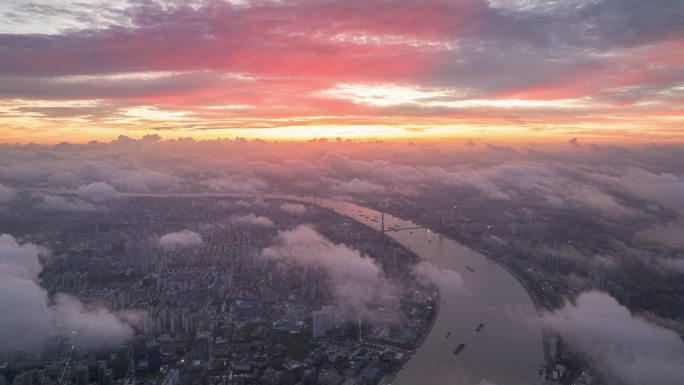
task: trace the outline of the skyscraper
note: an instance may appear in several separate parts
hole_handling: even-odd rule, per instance
[[[294,360],[286,360],[283,364],[283,369],[282,380],[283,384],[288,385],[294,385],[298,383],[301,379],[304,366],[302,363]]]
[[[324,337],[327,331],[326,314],[321,310],[312,312],[313,328],[313,337],[316,338]]]
[[[313,326],[313,337],[316,338],[323,337],[329,330],[333,329],[335,325],[334,314],[334,306],[323,306],[321,310],[312,312]]]
[[[195,358],[202,361],[210,361],[212,356],[211,336],[209,332],[198,332],[195,338],[194,348]]]
[[[108,369],[107,366],[107,361],[98,361],[98,384],[101,385],[105,385],[105,377]]]
[[[159,371],[161,366],[161,353],[159,343],[155,342],[151,342],[147,344],[146,351],[146,356],[148,364],[149,371],[155,373]]]
[[[75,374],[76,385],[88,385],[89,383],[89,374],[88,367],[85,365],[80,365],[76,367]]]

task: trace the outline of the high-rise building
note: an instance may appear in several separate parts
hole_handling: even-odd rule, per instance
[[[320,310],[312,312],[313,328],[313,337],[316,338],[324,337],[326,335],[327,329],[326,321],[325,312]]]
[[[284,385],[295,385],[301,381],[304,365],[300,362],[293,360],[286,360],[283,364],[282,381]]]
[[[554,363],[557,357],[559,340],[557,336],[554,335],[549,338],[549,353],[550,363]]]
[[[327,330],[331,330],[335,328],[336,324],[336,318],[335,307],[331,305],[325,305],[327,306],[323,306],[321,310],[325,313],[326,327]]]
[[[334,314],[334,306],[324,306],[321,310],[312,312],[313,326],[313,337],[316,338],[323,337],[329,330],[333,329],[335,325]]]
[[[98,384],[101,385],[105,385],[105,378],[107,371],[107,361],[99,361],[98,364]]]
[[[89,374],[88,367],[85,365],[80,365],[76,367],[75,374],[76,385],[88,385],[90,381],[89,380]]]
[[[362,330],[360,317],[357,321],[351,320],[347,320],[344,325],[345,335],[347,339],[357,341],[361,341],[361,332]]]
[[[151,342],[147,344],[146,351],[146,356],[148,364],[148,371],[155,373],[159,371],[161,366],[161,354],[160,347],[159,343],[155,342]]]
[[[600,271],[596,269],[591,269],[589,272],[589,279],[592,284],[593,287],[600,290],[605,290],[606,288],[606,282],[605,275]]]
[[[194,347],[195,359],[203,361],[210,361],[212,357],[212,353],[211,336],[209,332],[198,332],[195,338]]]
[[[107,369],[104,375],[102,385],[113,385],[113,370],[111,369]]]

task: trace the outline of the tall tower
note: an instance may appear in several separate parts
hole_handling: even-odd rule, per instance
[[[313,337],[316,338],[324,337],[327,331],[326,318],[326,313],[321,310],[312,312],[313,330]]]
[[[88,367],[85,365],[77,365],[75,373],[76,385],[88,385],[90,381],[89,380],[89,374]]]
[[[105,385],[105,377],[108,369],[107,366],[107,361],[98,361],[98,384],[101,385]]]
[[[212,355],[211,336],[209,332],[198,332],[195,338],[194,349],[196,359],[206,362],[211,360]]]
[[[358,341],[361,342],[362,342],[362,321],[360,315],[358,318]]]

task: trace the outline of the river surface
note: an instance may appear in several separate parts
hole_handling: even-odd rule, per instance
[[[391,227],[404,228],[418,227],[415,223],[386,214],[384,218],[386,234],[413,251],[421,258],[441,268],[457,271],[463,278],[465,289],[442,289],[440,308],[434,326],[423,343],[393,381],[393,385],[465,384],[499,385],[540,384],[537,368],[543,360],[541,327],[538,323],[534,304],[522,285],[505,269],[485,256],[446,237],[427,229],[389,231]],[[381,229],[381,213],[352,203],[322,199],[322,205],[376,229]],[[311,199],[292,196],[273,196],[311,203]],[[454,349],[461,343],[467,345],[458,355],[453,354]],[[475,331],[481,322],[485,326],[479,331]]]

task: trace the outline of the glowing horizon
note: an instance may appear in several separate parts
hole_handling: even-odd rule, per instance
[[[684,142],[684,29],[678,16],[684,14],[684,5],[676,1],[638,7],[617,0],[556,2],[473,0],[457,2],[424,1],[358,2],[341,0],[288,2],[252,1],[210,1],[178,2],[158,0],[141,5],[131,1],[112,6],[95,0],[59,2],[40,0],[35,7],[12,1],[0,7],[0,143],[42,143],[108,141],[122,135],[136,137],[156,133],[167,139],[186,137],[206,139],[239,137],[297,141],[315,138],[429,140],[476,138],[509,141],[566,141],[575,137],[595,141],[638,142]]]

